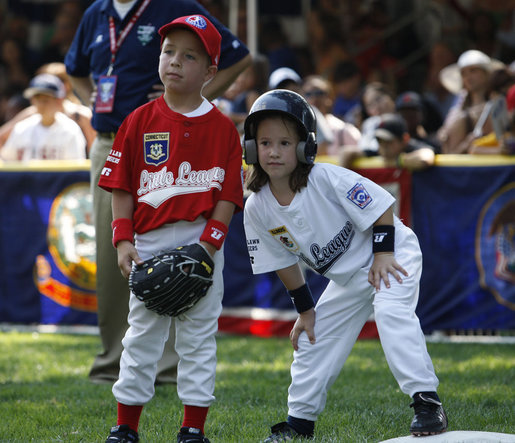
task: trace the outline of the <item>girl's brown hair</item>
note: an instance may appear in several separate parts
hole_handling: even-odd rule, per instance
[[[265,184],[269,182],[269,177],[258,162],[258,163],[249,166],[245,180],[246,188],[254,192],[258,192]],[[314,164],[301,163],[299,160],[297,166],[291,174],[289,180],[290,189],[294,192],[299,192],[302,188],[307,186],[308,178],[310,172]],[[255,129],[254,133],[257,134],[257,129],[262,121],[269,118],[275,118],[280,117],[283,121],[283,123],[290,122],[295,127],[300,140],[305,140],[307,136],[306,129],[299,124],[300,123],[286,114],[281,112],[267,112],[255,121]]]

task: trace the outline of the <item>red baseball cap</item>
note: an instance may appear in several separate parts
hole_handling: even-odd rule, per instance
[[[180,17],[161,27],[158,31],[161,37],[161,46],[166,36],[172,29],[181,27],[186,28],[194,32],[201,40],[211,60],[211,64],[218,66],[220,56],[221,40],[221,35],[212,23],[207,18],[199,14],[197,15],[193,15]]]

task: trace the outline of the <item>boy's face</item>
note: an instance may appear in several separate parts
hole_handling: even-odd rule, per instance
[[[272,182],[279,180],[288,180],[290,175],[296,169],[298,161],[296,152],[297,146],[300,140],[294,123],[286,119],[279,116],[275,116],[264,119],[260,122],[257,130],[256,141],[258,149],[258,160],[260,165],[270,178]]]
[[[38,113],[44,115],[44,116],[48,115],[52,115],[56,113],[59,109],[59,99],[49,95],[45,94],[35,94],[30,100],[32,105],[36,107]]]
[[[210,64],[209,58],[205,49],[201,41],[193,32],[181,28],[173,29],[164,39],[159,61],[159,76],[167,91],[184,94],[198,93],[206,82],[213,78],[216,72],[216,66]]]
[[[400,138],[395,138],[392,140],[386,140],[378,138],[379,150],[379,154],[386,160],[395,161],[398,157],[404,150],[405,146],[405,142]]]

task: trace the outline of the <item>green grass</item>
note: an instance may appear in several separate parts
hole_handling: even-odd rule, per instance
[[[87,374],[94,357],[99,350],[99,338],[92,336],[8,332],[0,334],[0,442],[104,442],[110,427],[116,422],[116,404],[109,385],[94,385],[88,381]],[[222,336],[218,338],[217,400],[211,407],[205,432],[212,442],[257,442],[266,437],[270,425],[286,419],[286,400],[292,351],[288,339]],[[428,347],[441,382],[439,390],[450,419],[449,430],[474,430],[515,434],[515,347],[511,345],[429,343]],[[375,340],[362,340],[356,344],[342,372],[330,391],[326,407],[316,426],[316,442],[376,442],[408,434],[408,427],[412,417],[409,398],[400,391],[386,364],[380,344]],[[157,386],[155,398],[144,408],[139,430],[142,442],[174,442],[182,417],[182,407],[177,398],[175,386]]]

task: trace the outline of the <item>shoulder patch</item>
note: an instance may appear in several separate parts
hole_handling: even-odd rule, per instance
[[[347,198],[361,209],[363,209],[367,206],[372,202],[372,198],[365,188],[363,184],[357,183],[347,194]]]
[[[144,157],[145,163],[152,165],[157,166],[167,161],[169,157],[169,132],[161,132],[159,133],[144,133]]]
[[[298,251],[299,248],[294,239],[292,235],[290,234],[285,226],[280,227],[269,230],[270,233],[275,239],[281,243],[281,245],[291,252]]]

